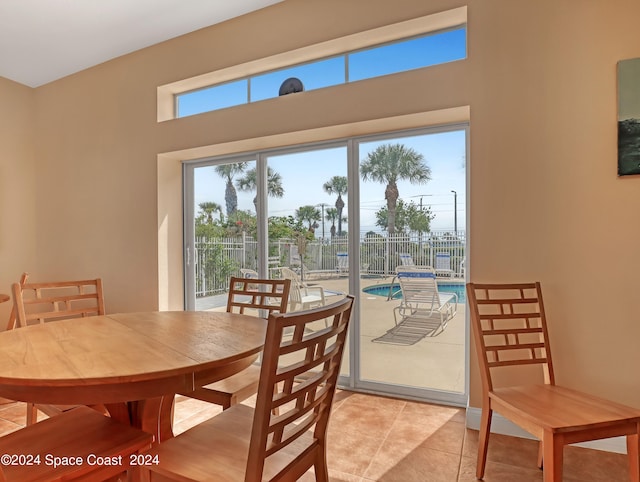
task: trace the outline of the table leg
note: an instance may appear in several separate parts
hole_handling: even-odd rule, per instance
[[[113,403],[109,404],[104,404],[111,418],[127,425],[131,425],[131,420],[128,407],[126,403]]]
[[[174,403],[174,394],[163,396],[129,403],[130,414],[131,418],[131,425],[150,433],[154,434],[156,443],[161,443],[173,437],[174,436],[172,428]]]
[[[166,441],[174,436],[172,428],[174,404],[174,394],[164,396],[118,404],[106,404],[107,410],[112,418],[121,422],[143,430],[154,435],[156,444]]]

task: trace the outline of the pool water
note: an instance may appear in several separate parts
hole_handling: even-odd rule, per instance
[[[393,285],[387,284],[383,284],[375,285],[363,288],[363,292],[368,294],[388,298],[390,285],[394,294],[393,299],[401,299],[402,295],[399,284],[395,283]],[[455,293],[458,298],[458,302],[463,303],[466,301],[465,290],[465,285],[461,284],[442,282],[438,282],[438,288],[440,292],[444,292]]]

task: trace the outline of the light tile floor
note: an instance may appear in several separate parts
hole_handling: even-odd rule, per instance
[[[465,428],[465,414],[464,409],[387,398],[344,391],[339,391],[336,396],[329,432],[328,463],[332,482],[363,482],[374,481],[397,482],[439,482],[474,481],[478,432]],[[542,481],[542,472],[536,468],[537,442],[493,434],[491,438],[485,482],[527,482]],[[564,480],[568,482],[623,482],[628,480],[627,456],[569,446],[565,451]],[[178,397],[175,409],[175,432],[179,433],[220,412],[219,407],[193,399]],[[13,431],[25,424],[25,409],[22,403],[5,403],[0,406],[0,435]],[[304,482],[315,480],[312,474],[305,474]],[[245,403],[253,404],[251,399]]]

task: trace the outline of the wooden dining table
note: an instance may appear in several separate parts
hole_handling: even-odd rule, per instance
[[[266,320],[250,316],[223,312],[202,312],[175,311],[127,313],[62,320],[25,327],[0,333],[0,396],[15,400],[46,404],[83,405],[104,404],[112,417],[154,434],[158,443],[173,437],[172,422],[174,397],[176,393],[184,393],[239,372],[254,362],[262,349],[266,331]]]

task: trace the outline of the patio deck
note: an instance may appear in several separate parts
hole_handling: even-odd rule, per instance
[[[458,302],[457,314],[449,321],[444,331],[433,336],[415,336],[415,343],[409,344],[412,340],[406,340],[405,344],[373,342],[395,326],[393,308],[399,304],[399,299],[387,301],[385,296],[372,295],[361,291],[358,295],[360,299],[361,321],[360,333],[361,341],[361,378],[365,380],[404,386],[425,388],[460,393],[464,392],[465,376],[465,302]],[[324,279],[315,278],[308,281],[309,285],[320,285],[330,294],[326,302],[331,302],[333,297],[348,292],[348,279],[343,276]],[[226,302],[226,294],[198,299],[198,309],[223,309]],[[375,278],[361,278],[361,288],[378,285],[390,284],[392,276]],[[347,374],[348,351],[345,351],[342,371]],[[446,277],[443,281],[463,284],[463,279]]]

